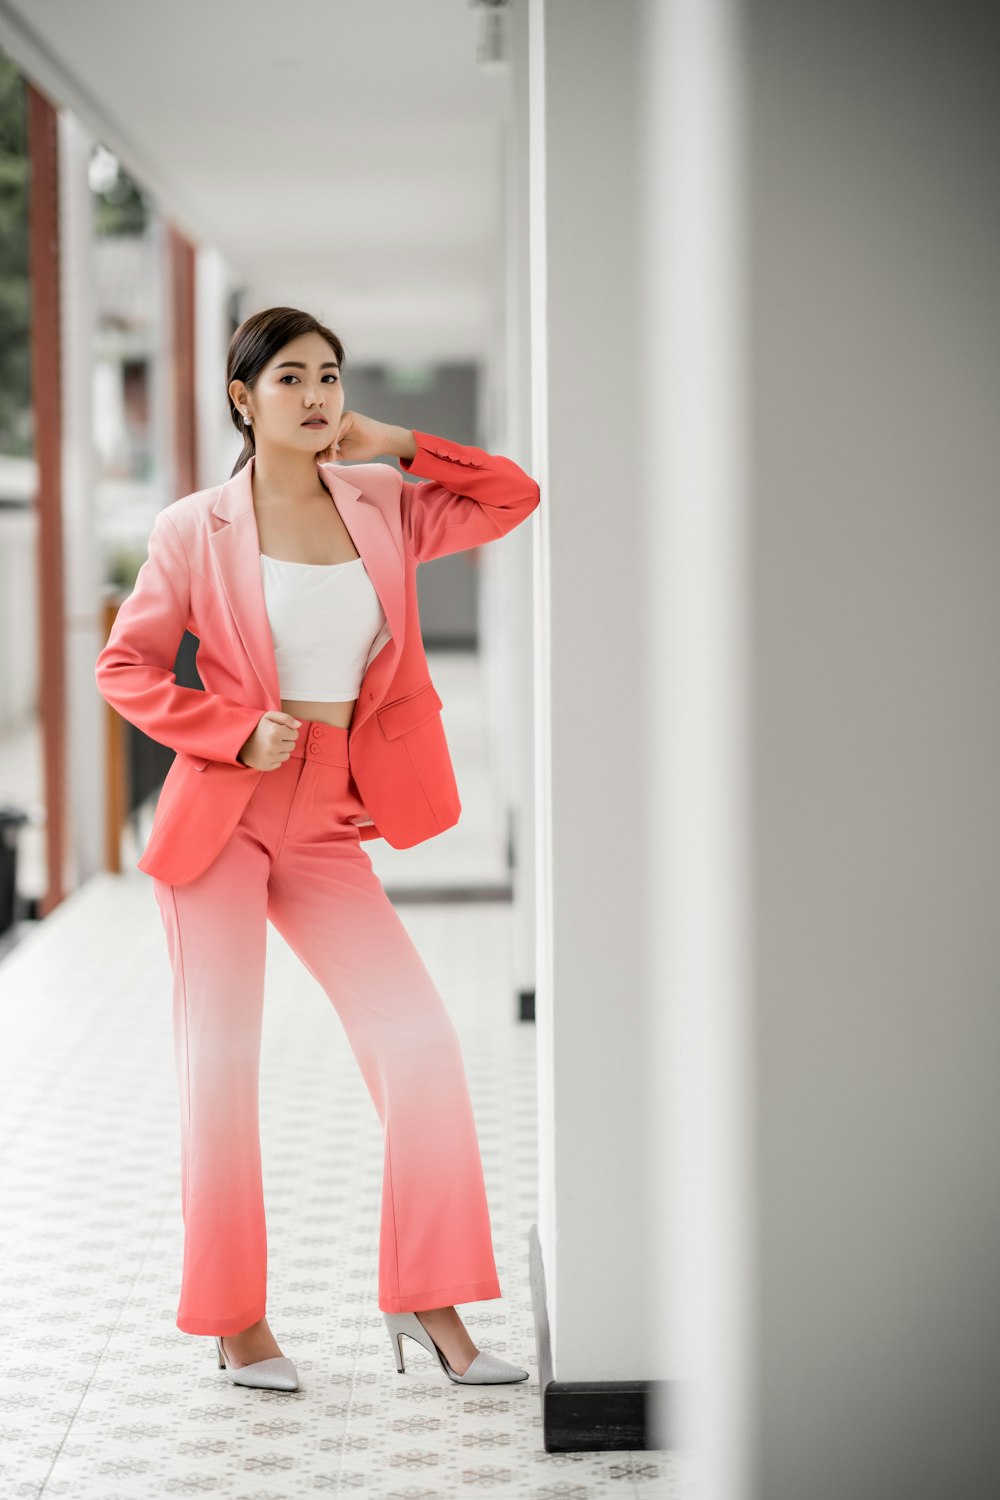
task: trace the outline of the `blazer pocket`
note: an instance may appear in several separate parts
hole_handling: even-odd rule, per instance
[[[442,708],[442,702],[432,682],[428,682],[410,694],[381,706],[376,712],[382,731],[387,738],[393,739],[417,726]]]

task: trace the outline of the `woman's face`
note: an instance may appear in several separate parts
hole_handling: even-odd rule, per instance
[[[229,391],[238,408],[250,412],[257,451],[264,446],[317,453],[335,439],[344,405],[344,394],[335,352],[321,335],[311,331],[294,339],[284,346],[261,371],[251,392],[241,381],[232,381]],[[323,416],[326,423],[304,424],[308,419]]]

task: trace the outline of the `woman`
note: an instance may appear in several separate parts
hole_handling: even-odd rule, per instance
[[[232,336],[226,373],[231,415],[245,444],[228,482],[174,501],[157,516],[145,561],[95,666],[99,691],[127,720],[176,751],[139,867],[152,874],[173,972],[173,1027],[181,1109],[181,1192],[185,1234],[178,1328],[215,1336],[219,1364],[238,1385],[297,1390],[296,1366],[282,1352],[266,1320],[266,1243],[258,1125],[258,1093],[266,924],[269,919],[324,988],[338,1012],[384,1127],[378,1302],[402,1373],[402,1332],[426,1346],[452,1381],[469,1384],[525,1380],[528,1372],[476,1347],[453,1304],[500,1297],[477,1135],[457,1033],[425,966],[373,870],[361,841],[374,835],[405,848],[457,822],[460,805],[420,634],[415,574],[418,562],[485,542],[512,529],[539,504],[539,487],[511,460],[344,410],[343,347],[337,335],[306,313],[282,306],[254,314]],[[187,627],[198,637],[201,690],[178,686],[173,673],[180,638]],[[409,486],[392,465],[372,461],[389,453],[430,482]]]

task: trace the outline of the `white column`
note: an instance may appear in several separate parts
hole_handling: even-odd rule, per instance
[[[93,433],[94,334],[93,201],[89,180],[89,162],[94,140],[75,114],[63,108],[58,114],[60,254],[60,310],[62,438],[62,523],[65,623],[66,841],[65,889],[70,890],[104,864],[104,814],[105,704],[94,689],[93,664],[102,645],[100,612],[95,605],[102,581],[94,500],[96,485]],[[50,420],[51,413],[37,412],[39,422]],[[43,406],[47,393],[37,393]]]
[[[183,493],[178,484],[174,435],[175,419],[172,367],[174,357],[172,307],[172,286],[167,245],[167,222],[161,214],[152,211],[148,225],[149,252],[153,258],[155,299],[150,318],[152,358],[149,371],[153,468],[160,481],[161,504],[171,503]]]
[[[739,1500],[749,1482],[747,1414],[751,1269],[752,1127],[749,1104],[750,1035],[748,703],[750,658],[743,278],[745,261],[742,65],[737,0],[641,0],[643,35],[638,83],[643,101],[641,215],[633,231],[642,247],[640,289],[645,321],[639,380],[643,438],[638,560],[643,611],[640,649],[643,691],[633,718],[644,749],[640,804],[646,834],[638,877],[645,889],[644,992],[648,1004],[651,1198],[657,1206],[655,1309],[672,1380],[669,1434],[661,1413],[659,1441],[695,1451],[702,1492],[713,1500]]]
[[[197,487],[202,488],[222,483],[228,477],[240,448],[240,441],[228,417],[228,401],[226,387],[226,363],[229,340],[227,308],[231,285],[230,271],[224,256],[215,247],[208,246],[197,249],[195,260],[195,351],[196,381]]]
[[[506,348],[508,433],[511,454],[531,472],[534,458],[531,425],[529,178],[529,0],[514,0],[508,18],[509,76],[508,117],[504,163],[506,247]],[[534,675],[533,586],[536,523],[518,529],[510,536],[511,571],[508,618],[512,642],[511,656],[519,725],[512,758],[511,803],[515,865],[513,873],[515,904],[515,990],[528,992],[536,987],[536,877],[534,799]]]
[[[479,585],[478,594],[481,678],[485,697],[490,791],[501,847],[506,848],[508,822],[517,793],[517,767],[526,745],[530,748],[530,676],[523,678],[519,656],[520,630],[518,611],[526,593],[530,595],[532,521],[490,544],[478,553]],[[483,365],[479,387],[480,427],[486,447],[529,465],[528,455],[516,449],[511,419],[519,372],[509,369],[510,279],[510,245],[507,160],[507,145],[501,130],[494,169],[501,186],[503,205],[493,245],[492,300],[490,311],[490,355]],[[496,879],[504,879],[506,865],[496,870]]]
[[[529,11],[529,43],[533,470],[542,490],[536,557],[536,793],[538,880],[539,1227],[556,1379],[637,1379],[665,1373],[648,1325],[657,1276],[646,1174],[645,1040],[642,952],[644,840],[643,745],[646,712],[640,558],[648,544],[641,493],[641,448],[654,439],[641,425],[640,355],[644,319],[636,288],[637,7],[534,0]]]

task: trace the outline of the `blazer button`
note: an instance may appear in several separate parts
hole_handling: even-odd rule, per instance
[[[315,754],[319,752],[319,747],[316,743],[310,744],[310,752]]]

